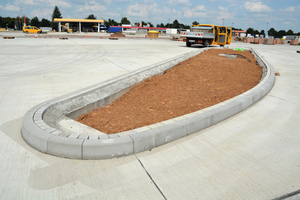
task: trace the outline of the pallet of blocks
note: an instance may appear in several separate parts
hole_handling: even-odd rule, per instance
[[[266,38],[265,40],[264,38],[264,43],[262,44],[271,45],[273,44],[273,39]]]
[[[298,40],[291,40],[290,45],[298,45]]]

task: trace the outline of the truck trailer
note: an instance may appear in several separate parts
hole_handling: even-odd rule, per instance
[[[182,31],[179,37],[186,38],[182,41],[186,42],[186,46],[190,48],[192,44],[201,44],[206,47],[210,45],[218,45],[223,46],[231,43],[232,31],[232,27],[223,26],[219,26],[207,24],[200,24],[196,25],[192,25],[190,32],[186,31]]]
[[[110,26],[108,30],[106,31],[109,33],[123,32],[122,31],[122,27],[120,26]]]

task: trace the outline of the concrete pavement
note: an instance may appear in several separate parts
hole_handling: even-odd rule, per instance
[[[299,127],[300,117],[300,55],[296,53],[298,46],[282,45],[269,46],[235,43],[230,46],[239,47],[248,46],[254,48],[280,73],[271,92],[263,99],[245,111],[212,127],[149,151],[126,157],[108,160],[73,160],[56,157],[38,152],[24,142],[20,133],[22,118],[29,109],[39,103],[89,86],[108,79],[197,49],[198,48],[186,48],[184,43],[165,40],[121,39],[117,41],[96,39],[78,39],[60,40],[56,38],[49,39],[27,38],[17,38],[13,40],[0,39],[0,60],[0,171],[0,199],[197,199],[270,199],[279,197],[300,190],[300,131]]]

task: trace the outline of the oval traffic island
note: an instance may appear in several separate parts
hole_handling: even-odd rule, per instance
[[[175,65],[199,54],[205,50],[201,49],[134,72],[130,73],[73,93],[43,103],[29,110],[23,118],[22,135],[25,141],[34,148],[42,152],[58,156],[77,159],[104,159],[123,156],[145,151],[204,129],[230,117],[244,110],[265,96],[271,89],[275,80],[274,70],[254,49],[250,49],[261,69],[260,74],[255,83],[244,88],[244,82],[250,72],[243,71],[243,67],[248,61],[256,63],[253,59],[243,55],[248,59],[238,58],[241,67],[236,71],[232,68],[227,68],[225,62],[232,62],[228,58],[207,56],[210,60],[202,62],[215,63],[211,65],[201,65],[205,68],[197,68],[192,72],[180,72]],[[126,120],[135,122],[147,115],[146,122],[135,123],[131,126],[123,124],[110,132],[103,129],[95,129],[75,121],[76,118],[83,119],[87,118],[89,112],[99,108],[109,114],[118,121]],[[118,102],[129,96],[134,97],[126,103],[113,109],[118,111],[123,105],[124,111],[118,120],[110,109]],[[151,93],[141,93],[145,87],[151,92],[150,82],[157,84],[162,83],[157,89],[162,87],[167,96],[155,90]],[[236,77],[231,84],[242,88],[237,94],[235,89],[227,88],[224,80],[229,75]],[[185,93],[177,93],[177,96],[171,93],[170,85],[166,83],[168,75],[170,80],[174,79],[173,86],[179,92],[181,85]],[[128,112],[135,109],[127,109],[133,107],[140,112],[133,120],[133,115]],[[223,71],[216,66],[219,62],[227,70]],[[178,82],[180,76],[185,76],[186,82]],[[154,111],[163,111],[163,114],[153,114]],[[184,69],[190,68],[194,64],[189,63]],[[127,103],[136,99],[131,106]],[[203,86],[202,81],[206,81],[207,85]],[[212,71],[209,77],[203,76],[209,73]],[[140,95],[145,99],[137,99]],[[103,121],[105,126],[109,123]],[[196,82],[192,82],[193,76]],[[202,86],[206,90],[200,90]],[[135,95],[130,92],[136,91]],[[216,79],[218,72],[220,76]],[[178,72],[173,74],[173,70]],[[138,107],[137,103],[142,103]],[[148,118],[154,116],[152,120]],[[188,96],[192,93],[192,97]],[[179,107],[179,111],[175,109]]]

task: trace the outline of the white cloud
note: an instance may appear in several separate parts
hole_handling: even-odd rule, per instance
[[[218,6],[218,9],[222,11],[228,11],[228,9],[224,7],[220,6]]]
[[[187,6],[188,6],[192,5],[190,1],[191,0],[169,0],[168,3],[169,4],[175,5],[179,4],[183,4]]]
[[[30,15],[33,16],[37,16],[39,18],[47,18],[52,15],[53,10],[52,9],[44,8],[42,9],[36,9],[30,12]]]
[[[14,5],[8,4],[7,3],[5,7],[1,6],[0,8],[5,10],[8,11],[12,11],[12,12],[16,11],[20,11],[20,8]]]
[[[196,10],[199,11],[205,11],[205,9],[206,11],[205,6],[201,5],[197,5],[199,6],[196,6]]]
[[[280,11],[287,12],[288,13],[297,11],[296,10],[296,8],[294,7],[288,7],[284,9],[280,9]]]
[[[17,5],[32,5],[30,6],[37,5],[45,5],[49,7],[53,7],[56,6],[65,8],[69,8],[73,6],[69,3],[65,1],[59,0],[14,0],[14,4]]]
[[[105,19],[109,19],[109,18],[113,19],[120,18],[120,16],[119,12],[104,12],[106,13],[102,13],[102,17]]]
[[[148,10],[148,5],[147,5],[136,3],[135,5],[131,5],[127,7],[127,14],[130,16],[147,17],[149,15]]]
[[[14,4],[17,5],[23,4],[24,6],[24,4],[27,5],[32,5],[37,4],[33,1],[35,0],[14,0]]]
[[[106,7],[94,1],[88,1],[90,2],[85,2],[85,5],[81,6],[76,10],[79,12],[86,12],[91,11],[95,12],[104,11],[106,10]]]
[[[195,8],[191,9],[187,8],[189,7],[184,7],[183,10],[184,14],[182,15],[187,18],[198,17],[205,18],[207,17],[207,13],[203,12],[197,12]]]
[[[268,12],[272,11],[272,9],[266,5],[262,4],[262,2],[245,2],[244,6],[246,9],[247,10],[251,12]]]
[[[136,3],[136,4],[128,6],[127,9],[126,14],[130,16],[143,17],[147,17],[151,14],[155,14],[164,12],[168,13],[172,13],[172,10],[166,7],[163,7],[163,12],[156,3],[150,4],[144,4]]]
[[[52,7],[56,6],[65,8],[69,8],[73,6],[69,3],[65,1],[55,0],[39,0],[42,1],[46,2],[48,6]]]
[[[265,14],[254,14],[253,16],[261,18],[263,17],[267,17],[269,15]]]

